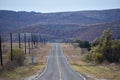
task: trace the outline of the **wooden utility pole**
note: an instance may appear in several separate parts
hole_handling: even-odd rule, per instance
[[[33,48],[33,34],[31,32],[31,40],[32,50]]]
[[[36,37],[34,33],[33,38],[33,42],[35,48],[36,42]]]
[[[20,33],[18,33],[19,44],[19,48],[21,48],[21,42]]]
[[[11,61],[13,61],[13,57],[12,48],[12,33],[10,33],[10,39],[11,51]]]
[[[2,45],[1,34],[0,36],[0,58],[1,66],[3,66],[3,62],[2,55]]]
[[[26,53],[26,34],[24,34],[24,38],[25,50],[25,55]]]
[[[30,55],[30,39],[28,39],[28,41],[29,53]]]
[[[41,42],[41,36],[39,32],[39,45]]]

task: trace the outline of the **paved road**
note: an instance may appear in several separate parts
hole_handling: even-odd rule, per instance
[[[45,66],[47,66],[43,73],[39,76],[38,76],[37,80],[85,80],[83,76],[80,75],[73,70],[72,70],[70,66],[67,62],[66,58],[63,53],[63,51],[59,43],[53,43],[52,47],[51,52],[47,60],[47,65]]]

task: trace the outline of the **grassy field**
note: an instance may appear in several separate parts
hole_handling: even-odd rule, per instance
[[[120,64],[113,64],[115,63],[109,64],[105,63],[103,64],[97,65],[90,63],[88,63],[81,61],[81,53],[80,55],[81,49],[79,48],[75,48],[70,44],[62,44],[62,45],[64,52],[64,53],[67,57],[69,62],[74,70],[80,73],[85,76],[88,80],[103,80],[101,79],[108,80],[120,80]]]
[[[38,47],[38,48],[31,49],[31,53],[29,56],[28,49],[27,50],[27,54],[25,55],[26,57],[25,61],[25,65],[20,67],[18,67],[12,70],[7,70],[3,68],[5,67],[0,67],[0,72],[1,70],[0,75],[0,80],[27,80],[30,76],[31,78],[37,74],[41,73],[41,72],[45,67],[46,61],[46,57],[47,57],[49,53],[51,48],[51,44],[47,43],[49,44],[42,45],[41,43]],[[11,44],[7,43],[3,43],[3,58],[4,66],[7,60],[6,55],[10,50],[10,46],[9,45]],[[18,48],[18,43],[13,43],[13,48],[15,48],[13,49]],[[31,59],[31,55],[34,55],[34,64],[31,64],[32,60]],[[22,42],[22,48],[24,51],[24,45]]]

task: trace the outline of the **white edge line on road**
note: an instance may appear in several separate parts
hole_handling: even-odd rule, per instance
[[[47,56],[47,60],[46,65],[43,71],[40,73],[33,79],[31,80],[37,80],[37,79],[42,77],[45,73],[47,71],[48,65],[48,60],[50,56],[51,55]],[[51,48],[50,55],[52,51],[52,50]]]
[[[67,65],[71,68],[69,69],[74,70],[69,63],[68,64],[67,57],[65,56],[63,57],[65,58]],[[81,73],[75,72],[80,76],[85,80],[87,79],[82,75],[80,74]],[[61,50],[62,52],[63,55],[63,50]],[[62,48],[61,47],[61,49],[62,49]]]
[[[35,79],[32,80],[37,80],[37,79],[42,77],[47,70],[48,65],[47,67],[48,63],[48,58],[50,57],[47,57],[47,62],[45,67],[43,71],[36,76]]]
[[[73,70],[74,70],[68,62],[66,57],[64,56],[67,63],[67,66],[68,64],[72,71]],[[80,76],[85,80],[87,79],[82,75],[80,74],[81,73],[75,72]]]
[[[48,63],[49,56],[48,55],[47,60],[46,66],[42,73],[38,74],[34,79],[31,80],[37,80],[37,79],[42,77],[46,71],[48,66],[47,67]],[[64,56],[67,64],[71,69],[72,70],[74,70],[68,62],[66,56]],[[80,74],[81,73],[75,72],[80,76],[85,80],[87,79],[82,75]],[[52,50],[51,48],[50,55]],[[63,51],[62,52],[63,54]]]

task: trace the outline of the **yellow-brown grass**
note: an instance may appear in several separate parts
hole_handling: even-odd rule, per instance
[[[51,48],[51,44],[49,43],[45,44],[47,45],[40,44],[38,47],[38,48],[31,49],[31,53],[29,56],[28,49],[28,44],[27,47],[27,54],[25,55],[26,57],[25,61],[25,65],[20,67],[18,67],[10,71],[6,70],[2,70],[2,72],[0,72],[0,80],[18,80],[22,78],[28,77],[34,75],[39,72],[39,73],[45,68],[46,62],[46,56],[48,56]],[[4,66],[7,60],[6,55],[10,50],[10,44],[8,43],[3,43],[2,45],[3,57]],[[13,43],[13,49],[18,48],[18,43]],[[34,63],[32,66],[31,62],[32,62],[31,58],[32,54],[34,57]],[[22,49],[24,52],[24,45],[22,42]],[[0,68],[1,70],[2,68],[2,67]]]
[[[75,48],[71,45],[69,44],[65,45],[67,44],[62,44],[62,45],[64,52],[64,53],[67,57],[69,62],[74,70],[84,75],[89,80],[103,79],[114,80],[120,80],[120,67],[119,63],[118,65],[112,64],[114,65],[110,64],[112,65],[109,64],[109,65],[104,64],[106,65],[97,65],[90,63],[88,63],[81,61],[80,56],[81,58],[80,51],[81,53],[80,49],[81,50],[80,48]]]

